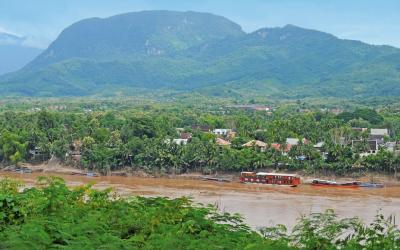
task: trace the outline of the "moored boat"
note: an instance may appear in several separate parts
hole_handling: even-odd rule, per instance
[[[383,188],[384,186],[383,184],[377,183],[370,183],[363,182],[359,183],[360,188],[361,187],[368,188]]]
[[[360,187],[360,183],[358,182],[341,182],[322,180],[318,179],[314,179],[311,184],[312,186],[323,187],[331,187],[350,188],[356,188]]]
[[[231,182],[231,180],[221,177],[203,177],[202,176],[203,180],[207,181],[211,181],[224,182]]]
[[[278,185],[282,185],[295,187],[299,185],[300,185],[300,177],[296,175],[292,174],[269,173],[261,172],[256,173],[254,172],[242,172],[240,177],[240,181],[243,183],[258,183],[263,184]]]
[[[99,174],[92,172],[88,172],[87,171],[86,176],[91,177],[99,177]]]

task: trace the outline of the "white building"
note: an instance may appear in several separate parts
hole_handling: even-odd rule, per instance
[[[370,135],[386,136],[390,136],[389,135],[388,129],[371,129]]]
[[[170,144],[171,142],[176,144],[179,145],[186,145],[188,143],[188,139],[183,139],[180,138],[176,139],[166,139],[163,141],[167,144]]]
[[[233,131],[231,130],[233,129],[214,129],[213,132],[213,134],[218,135],[226,136]]]
[[[180,139],[173,139],[173,141],[172,142],[178,145],[186,145],[188,143],[188,139],[182,139],[178,138]]]
[[[286,144],[289,145],[290,145],[294,146],[299,144],[299,139],[295,138],[287,138],[286,140]]]

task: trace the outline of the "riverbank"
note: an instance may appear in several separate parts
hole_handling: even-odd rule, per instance
[[[125,169],[127,170],[111,171],[106,176],[142,177],[140,178],[156,178],[177,179],[221,181],[226,182],[239,182],[240,173],[236,172],[222,173],[218,174],[206,175],[198,172],[179,174],[152,173],[147,173],[141,170],[135,170]],[[302,184],[307,184],[311,183],[313,179],[317,179],[334,180],[340,182],[358,181],[365,182],[372,182],[381,183],[387,186],[400,186],[400,181],[392,176],[379,173],[368,173],[361,175],[345,177],[341,176],[316,174],[312,175],[306,174],[302,171],[291,172],[285,171],[281,172],[296,174],[300,176]],[[101,174],[83,169],[76,168],[63,164],[58,159],[52,159],[47,162],[39,164],[21,163],[18,169],[25,169],[33,173],[57,174],[66,175],[73,175],[84,176],[88,175],[93,176],[102,176]],[[0,166],[0,171],[14,171],[16,167],[10,167]],[[271,169],[270,172],[274,172]]]

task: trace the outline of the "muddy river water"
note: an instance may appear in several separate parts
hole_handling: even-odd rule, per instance
[[[283,224],[290,228],[296,223],[296,219],[302,214],[308,214],[312,212],[321,212],[329,208],[334,209],[340,217],[350,217],[357,216],[367,223],[372,221],[378,210],[385,215],[394,215],[400,219],[400,186],[391,186],[379,189],[360,188],[356,189],[325,188],[302,185],[296,188],[276,186],[269,186],[261,184],[244,184],[233,182],[227,183],[186,179],[124,177],[116,176],[94,177],[63,175],[57,175],[64,178],[70,186],[80,185],[91,182],[95,183],[95,188],[104,188],[111,187],[117,192],[122,195],[166,196],[171,198],[185,196],[191,196],[195,202],[206,204],[216,204],[220,210],[235,213],[240,213],[244,218],[246,223],[254,228]],[[27,186],[34,185],[38,176],[42,176],[47,174],[21,174],[0,172],[0,177],[9,177],[23,180]]]

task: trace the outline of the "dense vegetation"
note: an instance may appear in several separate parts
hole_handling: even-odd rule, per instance
[[[243,223],[240,216],[221,213],[212,206],[205,207],[194,204],[185,197],[177,199],[133,197],[123,199],[109,190],[99,191],[92,189],[90,185],[68,189],[63,180],[55,177],[38,179],[37,187],[25,189],[19,193],[20,184],[6,179],[0,180],[0,249],[7,249],[249,249],[398,249],[400,245],[400,232],[390,218],[386,219],[379,215],[371,225],[366,226],[356,218],[348,219],[338,219],[332,211],[300,218],[292,233],[288,235],[284,226],[262,229],[260,233],[253,231]]]
[[[0,85],[1,95],[38,96],[81,96],[97,94],[106,95],[120,94],[137,96],[144,92],[148,93],[161,92],[165,95],[187,92],[194,92],[209,96],[219,96],[243,98],[261,97],[288,98],[319,97],[323,96],[344,97],[398,96],[400,92],[399,86],[400,74],[400,50],[389,46],[373,46],[356,41],[342,40],[326,33],[305,29],[290,25],[280,28],[263,28],[248,34],[242,31],[240,26],[224,18],[210,14],[191,12],[148,11],[119,15],[105,19],[93,18],[80,21],[65,29],[49,48],[22,70],[2,78]]]
[[[68,164],[105,173],[114,170],[141,170],[160,173],[182,173],[194,171],[204,172],[257,170],[269,168],[288,171],[303,171],[307,173],[340,174],[361,174],[372,171],[396,175],[400,165],[400,158],[395,153],[382,149],[378,154],[360,158],[360,154],[365,150],[367,134],[351,129],[353,127],[388,128],[391,134],[384,140],[395,141],[400,139],[400,119],[394,110],[383,109],[379,113],[370,109],[358,109],[338,115],[319,110],[298,112],[298,107],[283,107],[270,114],[263,111],[242,111],[217,105],[209,107],[205,106],[168,104],[164,105],[146,105],[120,110],[93,111],[89,109],[69,111],[48,111],[44,110],[18,111],[4,111],[0,113],[0,158],[4,165],[17,164],[22,161],[45,161],[54,156]],[[270,145],[278,142],[284,149],[287,137],[306,139],[310,142],[292,147],[286,155],[272,146],[263,151],[256,147],[242,147],[244,143],[255,139],[263,141]],[[211,128],[228,128],[236,130],[236,136],[232,139],[230,148],[216,145],[216,136],[210,132],[205,132],[192,128],[193,125],[207,125]],[[186,145],[178,145],[170,141],[180,135],[175,128],[181,128],[192,133],[191,141]],[[312,145],[324,141],[323,149],[325,157]],[[352,139],[363,138],[363,143],[356,147],[352,147]],[[79,158],[71,157],[74,151],[79,153]],[[36,150],[37,155],[33,156],[31,152]]]

